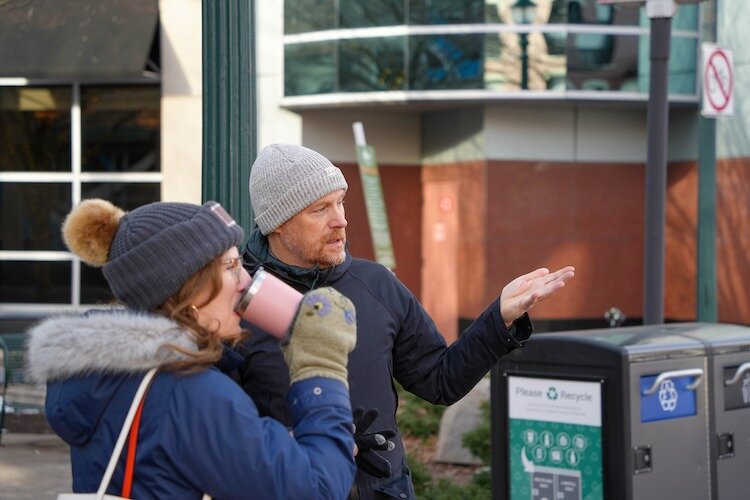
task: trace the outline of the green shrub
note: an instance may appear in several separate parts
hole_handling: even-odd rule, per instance
[[[446,407],[429,403],[405,390],[398,384],[396,384],[399,398],[399,408],[397,416],[397,420],[399,428],[402,434],[417,437],[424,439],[438,434],[440,424],[440,420]]]
[[[484,465],[489,465],[491,461],[491,447],[490,414],[490,406],[488,401],[483,401],[480,407],[481,415],[479,424],[475,429],[464,434],[462,440],[463,444],[473,455],[481,460]]]
[[[429,500],[485,500],[491,497],[490,469],[479,471],[468,485],[462,486],[443,478],[436,481],[431,475],[425,464],[421,463],[412,454],[406,453],[417,498]],[[400,402],[397,417],[399,427],[403,436],[413,436],[425,439],[438,434],[441,417],[446,407],[431,404],[409,393],[397,384],[397,388]],[[481,421],[477,428],[465,434],[463,438],[463,443],[471,453],[481,459],[484,464],[490,464],[490,410],[489,403],[485,402],[481,407]]]

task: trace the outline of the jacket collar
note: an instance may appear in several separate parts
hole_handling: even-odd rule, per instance
[[[98,372],[117,374],[128,374],[140,372],[177,360],[185,359],[186,355],[166,346],[173,345],[188,350],[198,350],[193,335],[173,321],[163,316],[120,309],[103,309],[90,311],[82,315],[71,315],[49,318],[31,329],[28,338],[28,351],[29,371],[34,380],[40,383]]]
[[[279,260],[271,254],[267,236],[263,235],[257,226],[251,233],[247,241],[245,252],[243,256],[249,271],[252,275],[260,265],[288,282],[297,284],[302,289],[311,289],[329,284],[338,279],[348,268],[352,260],[347,247],[345,261],[340,264],[327,269],[322,269],[318,266],[311,268],[303,268],[287,264]]]

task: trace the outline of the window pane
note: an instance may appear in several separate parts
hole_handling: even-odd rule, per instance
[[[318,42],[289,45],[285,46],[285,95],[289,96],[332,93],[336,91],[336,77],[335,58],[336,42]]]
[[[410,69],[409,86],[411,90],[422,89],[470,89],[483,87],[483,50],[484,34],[475,35],[443,35],[415,36],[410,38]]]
[[[567,42],[565,33],[557,43],[555,52],[550,52],[552,48],[544,34],[539,32],[523,33],[486,34],[484,72],[485,88],[494,90],[513,91],[521,90],[524,82],[528,90],[551,90],[558,91],[567,89],[566,68],[567,57],[566,52]],[[527,73],[524,80],[522,59],[524,51],[521,47],[525,47],[527,60]]]
[[[568,58],[568,88],[587,91],[608,90],[620,90],[634,92],[645,92],[648,88],[647,82],[644,88],[639,80],[639,73],[642,69],[641,65],[645,62],[647,71],[648,67],[648,55],[644,61],[639,45],[639,37],[627,35],[619,36],[599,34],[570,34],[568,38],[567,54]]]
[[[332,29],[336,28],[336,17],[335,6],[336,2],[333,0],[285,0],[284,5],[284,28],[285,34],[292,34]]]
[[[696,55],[699,51],[698,46],[698,40],[694,39],[676,38],[672,38],[670,57],[668,67],[668,91],[670,95],[675,94],[682,94],[693,95],[697,93],[696,86],[697,62]]]
[[[115,300],[110,290],[109,286],[102,273],[101,268],[95,268],[82,263],[81,266],[81,296],[80,298],[81,304],[107,304],[111,303]]]
[[[0,157],[0,171],[44,172],[71,172],[71,145],[70,122],[71,92],[70,88],[18,87],[2,87],[0,91],[0,143],[2,150]]]
[[[32,250],[36,251],[65,250],[60,234],[60,227],[65,216],[71,208],[71,185],[66,183],[0,183],[0,204],[2,211],[0,218],[0,250]]]
[[[404,0],[348,0],[340,3],[340,28],[352,28],[367,27],[400,25],[405,24],[404,13]]]
[[[341,91],[350,91],[354,92],[363,91],[402,90],[405,84],[404,69],[404,37],[383,38],[344,40],[340,42],[340,83]]]
[[[466,0],[462,1],[448,0],[409,0],[409,23],[415,25],[448,24],[459,24],[484,23],[484,0]]]
[[[132,86],[128,87],[90,87],[82,89],[82,169],[86,171],[107,172],[157,172],[161,169],[159,163],[160,153],[159,141],[160,117],[160,88],[155,86]]]
[[[82,199],[101,198],[111,202],[115,205],[125,210],[132,210],[142,205],[160,200],[160,184],[156,183],[82,183],[81,187],[82,195]]]
[[[71,302],[71,262],[0,261],[0,303],[28,303],[65,304]]]

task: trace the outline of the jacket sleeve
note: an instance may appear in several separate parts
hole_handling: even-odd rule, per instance
[[[527,314],[515,321],[511,332],[506,326],[500,313],[499,302],[495,301],[461,334],[458,340],[448,346],[434,322],[411,292],[395,278],[393,278],[400,302],[404,306],[395,308],[396,322],[399,326],[393,351],[394,377],[405,389],[434,404],[450,405],[465,396],[492,367],[505,355],[521,345],[531,335],[532,327]]]
[[[165,454],[175,457],[175,467],[199,489],[217,499],[246,498],[346,498],[355,477],[356,470],[353,457],[352,417],[348,393],[344,385],[338,381],[316,377],[292,385],[288,396],[294,422],[294,436],[280,423],[270,418],[260,417],[252,400],[232,380],[217,372],[200,383],[202,387],[190,386],[189,390],[172,395],[169,414],[171,421],[165,428]],[[198,400],[194,394],[202,394]]]

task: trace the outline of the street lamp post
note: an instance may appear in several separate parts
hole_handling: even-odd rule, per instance
[[[527,25],[532,23],[534,18],[537,5],[531,0],[518,0],[511,6],[513,20],[516,24],[523,25]],[[525,30],[524,32],[519,33],[519,43],[521,51],[521,79],[520,88],[526,90],[529,88],[528,83],[529,62],[528,51],[528,34]]]

